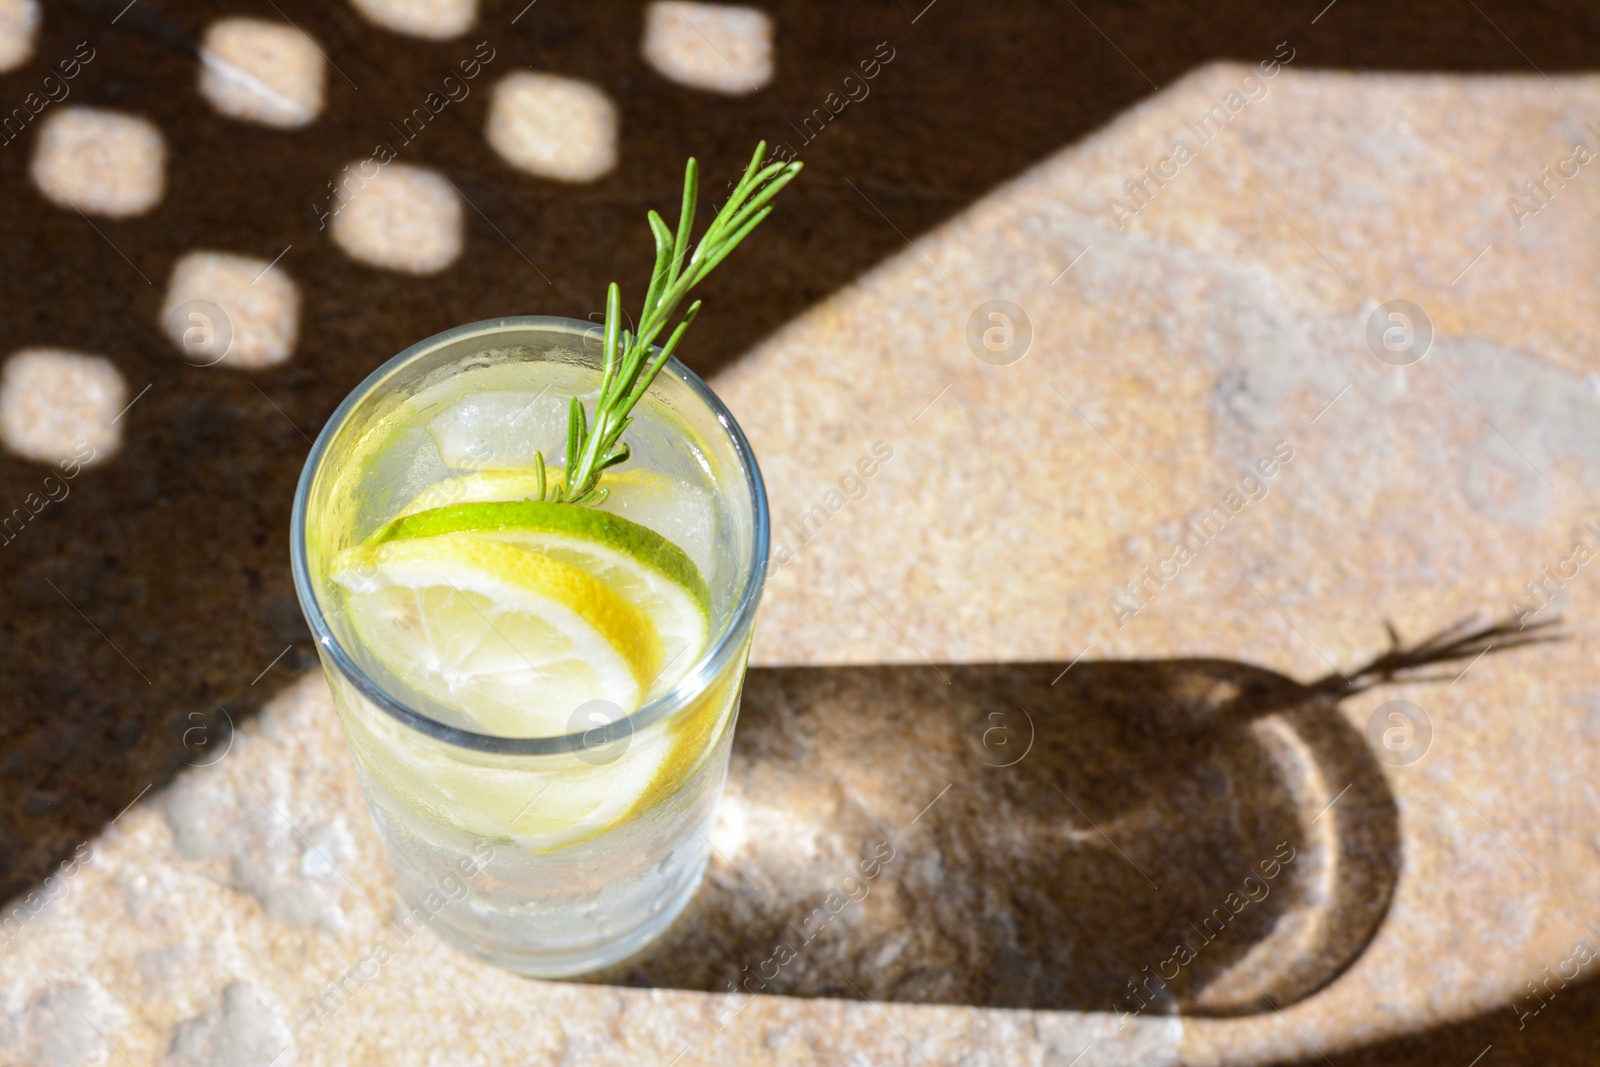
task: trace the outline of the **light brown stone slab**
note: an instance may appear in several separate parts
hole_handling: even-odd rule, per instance
[[[1600,115],[1600,83],[1591,78],[1380,76],[1282,71],[1121,230],[1105,204],[1246,76],[1246,68],[1222,65],[1202,69],[1085,142],[1042,163],[781,331],[716,382],[763,458],[778,532],[814,508],[879,438],[895,450],[858,499],[838,508],[771,579],[752,657],[756,663],[856,663],[1213,655],[1259,664],[1305,679],[1326,674],[1385,646],[1384,619],[1415,638],[1476,611],[1497,616],[1583,542],[1600,555],[1594,487],[1600,420],[1593,294],[1571,280],[1592,274],[1600,188],[1585,169],[1519,230],[1506,198],[1579,139],[1600,147],[1585,122]],[[1600,869],[1593,842],[1570,829],[1592,823],[1593,792],[1585,782],[1599,739],[1592,565],[1564,583],[1557,607],[1570,623],[1571,642],[1482,660],[1457,684],[1385,688],[1344,705],[1358,727],[1387,699],[1415,700],[1433,719],[1434,749],[1417,765],[1384,769],[1402,812],[1406,866],[1388,919],[1360,961],[1334,985],[1282,1015],[1184,1023],[1186,1059],[1248,1063],[1323,1051],[1501,1007],[1584,934]],[[1170,555],[1184,523],[1211,510],[1281,440],[1295,457],[1131,618],[1112,608],[1113,594]],[[1398,297],[1428,308],[1436,335],[1425,359],[1405,369],[1379,362],[1365,341],[1372,309]],[[1019,304],[1032,321],[1032,348],[1009,367],[979,361],[965,341],[969,315],[995,298]]]

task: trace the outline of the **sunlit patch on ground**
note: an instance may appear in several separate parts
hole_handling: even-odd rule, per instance
[[[288,25],[248,18],[233,18],[216,21],[206,31],[201,54],[200,92],[221,115],[275,127],[294,128],[310,124],[322,110],[324,102],[325,61],[313,41]]]
[[[110,458],[120,444],[120,428],[114,421],[128,402],[126,385],[117,369],[105,358],[55,349],[22,350],[9,357],[0,373],[0,439],[12,453],[50,465],[71,459],[85,465]]]
[[[32,177],[41,194],[60,206],[96,215],[127,217],[146,213],[160,202],[164,189],[165,144],[159,129],[142,117],[94,108],[71,106],[46,117],[40,130],[32,168]]]
[[[464,242],[464,213],[459,194],[445,177],[425,168],[395,163],[379,167],[370,159],[351,165],[335,184],[347,198],[336,202],[337,212],[330,225],[335,242],[353,259],[370,266],[411,274],[430,274],[446,268],[460,256]],[[377,168],[377,173],[369,180],[362,177]]]
[[[651,4],[646,17],[643,50],[644,58],[666,78],[694,88],[732,95],[750,94],[769,84],[774,74],[772,17],[756,8],[672,1]]]
[[[429,39],[446,39],[458,36],[471,28],[476,18],[476,0],[351,0],[352,6],[366,19],[376,25],[400,34]]]
[[[36,0],[0,0],[0,72],[10,71],[24,64],[32,54],[40,18],[40,9]]]
[[[571,182],[593,181],[610,171],[616,164],[619,119],[615,105],[601,90],[585,81],[552,75],[520,72],[504,78],[494,86],[486,133],[490,145],[512,165],[530,174]]]
[[[281,268],[260,259],[218,252],[195,252],[182,257],[173,269],[162,311],[162,324],[177,347],[192,355],[197,341],[187,331],[226,329],[225,352],[207,350],[209,357],[191,360],[206,365],[214,361],[239,369],[257,369],[284,362],[292,354],[297,336],[299,297],[297,286]],[[183,314],[184,305],[196,301],[210,301],[227,317],[225,323],[193,318]]]

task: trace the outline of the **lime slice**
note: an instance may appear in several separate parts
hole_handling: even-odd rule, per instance
[[[432,699],[470,715],[487,732],[508,736],[545,736],[569,733],[573,711],[590,700],[605,700],[631,712],[661,672],[664,648],[651,617],[597,577],[575,565],[495,539],[442,530],[436,536],[386,539],[347,549],[335,561],[331,578],[345,590],[348,615],[363,645],[401,680]]]
[[[697,661],[709,640],[710,591],[698,568],[680,548],[648,528],[613,514],[586,507],[529,500],[462,503],[403,515],[375,533],[368,544],[396,544],[468,533],[488,542],[511,545],[571,566],[599,580],[649,619],[660,641],[662,669],[645,681],[642,701],[666,691]]]
[[[634,467],[623,471],[607,470],[602,482],[608,493],[598,510],[620,516],[651,529],[678,546],[706,573],[715,559],[717,534],[716,507],[709,489],[703,483],[674,477],[646,467]],[[424,489],[399,513],[403,516],[445,506],[475,502],[537,500],[540,494],[536,475],[527,470],[491,470],[460,475],[437,482]],[[550,486],[562,485],[562,471],[558,467],[547,472]]]

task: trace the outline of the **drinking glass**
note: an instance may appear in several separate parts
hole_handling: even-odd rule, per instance
[[[670,359],[634,413],[629,468],[658,472],[683,491],[666,503],[668,518],[711,588],[709,641],[699,659],[666,691],[629,714],[586,705],[573,710],[567,733],[517,738],[487,732],[459,710],[434,704],[400,680],[366,650],[349,623],[342,589],[328,576],[334,555],[364,540],[426,487],[475,467],[512,465],[520,437],[506,434],[508,404],[531,396],[528,446],[561,436],[568,395],[592,396],[601,372],[601,333],[591,322],[518,316],[460,326],[414,345],[374,371],[338,408],[315,442],[298,486],[292,517],[292,562],[297,595],[314,637],[363,789],[408,910],[404,923],[426,925],[469,954],[531,976],[558,977],[591,971],[627,957],[665,930],[687,905],[705,869],[767,561],[769,521],[764,485],[747,441],[728,409],[690,369]],[[481,415],[483,442],[473,440],[472,412]],[[452,410],[448,440],[434,421]]]

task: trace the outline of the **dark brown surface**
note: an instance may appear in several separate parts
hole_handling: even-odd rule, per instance
[[[851,107],[802,153],[811,168],[761,238],[706,287],[707,308],[685,358],[708,373],[831,290],[927,229],[1039,158],[1071,143],[1199,63],[1218,58],[1260,59],[1286,38],[1298,49],[1297,66],[1460,71],[1585,71],[1600,63],[1600,14],[1592,4],[1496,1],[1404,4],[1342,0],[1311,25],[1324,3],[982,3],[966,0],[771,5],[778,24],[778,75],[772,87],[747,99],[723,99],[665,83],[637,58],[639,5],[599,0],[542,0],[511,26],[521,2],[486,3],[479,29],[458,43],[408,41],[362,24],[344,4],[281,0],[275,6],[314,35],[350,80],[332,72],[326,114],[306,131],[282,133],[217,117],[196,93],[190,42],[220,13],[279,17],[269,3],[140,1],[111,27],[118,3],[53,1],[33,61],[0,79],[6,107],[35,87],[45,68],[87,37],[99,55],[74,85],[72,101],[141,112],[163,128],[171,152],[166,199],[146,218],[94,223],[44,203],[25,176],[34,133],[0,149],[0,353],[39,344],[105,353],[143,397],[125,420],[126,446],[114,461],[75,480],[70,498],[49,508],[0,553],[0,731],[0,897],[32,883],[139,794],[220,745],[228,717],[246,714],[279,682],[314,663],[288,582],[287,533],[290,494],[310,441],[341,397],[382,359],[448,325],[512,312],[587,316],[613,276],[636,296],[648,265],[643,210],[672,204],[684,155],[698,153],[709,175],[728,175],[758,137],[783,138],[879,40],[897,49],[868,99]],[[437,278],[405,278],[349,263],[317,228],[313,209],[339,166],[366,153],[480,39],[499,50],[487,77],[528,66],[596,80],[623,108],[622,165],[597,184],[569,188],[515,174],[482,144],[483,89],[446,111],[400,158],[443,169],[474,204],[463,262]],[[304,294],[299,350],[285,367],[250,375],[184,365],[155,323],[168,271],[183,252],[211,248],[270,259],[292,244],[282,263]],[[0,505],[7,509],[37,487],[43,467],[0,455]]]

